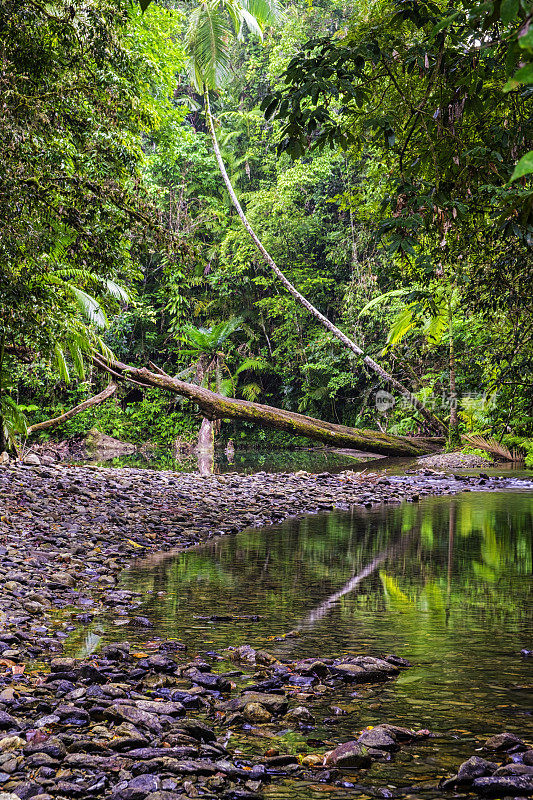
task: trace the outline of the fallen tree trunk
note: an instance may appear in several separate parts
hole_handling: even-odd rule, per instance
[[[100,393],[90,398],[61,415],[27,427],[27,435],[54,426],[70,419],[88,408],[93,407],[103,402],[114,394],[117,389],[117,384],[111,381],[108,386]]]
[[[273,428],[326,443],[332,446],[363,450],[388,456],[416,456],[434,452],[440,448],[444,440],[422,439],[390,435],[377,431],[353,428],[334,424],[296,413],[265,405],[223,396],[202,387],[173,378],[160,371],[156,373],[144,368],[135,368],[116,361],[105,362],[102,358],[94,357],[94,362],[98,367],[111,373],[117,378],[128,380],[146,387],[154,387],[180,395],[196,403],[204,416],[209,419],[239,419],[248,421],[262,427]]]

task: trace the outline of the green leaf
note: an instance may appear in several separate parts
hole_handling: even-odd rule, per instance
[[[519,37],[518,41],[520,48],[527,50],[533,50],[533,25],[530,25],[528,30],[523,36]]]
[[[221,13],[219,6],[212,2],[201,5],[192,12],[186,36],[186,46],[190,57],[189,64],[190,76],[198,91],[202,91],[204,85],[211,89],[215,89],[228,80],[230,73],[230,61],[229,44],[234,34],[225,14]]]
[[[360,317],[368,312],[372,308],[377,305],[394,296],[398,296],[402,295],[406,293],[406,289],[397,289],[386,293],[375,298],[365,305],[359,314],[359,318]]]
[[[516,88],[521,84],[526,84],[533,83],[533,62],[532,62],[519,69],[506,83],[503,88],[503,92],[508,92]]]
[[[144,13],[152,1],[153,0],[138,0],[142,12]]]
[[[511,177],[511,182],[519,178],[532,173],[533,171],[533,151],[531,151],[523,156],[518,163],[515,168]]]
[[[277,108],[278,104],[278,100],[279,99],[275,98],[269,102],[264,111],[264,116],[267,121],[271,119]]]
[[[415,325],[415,321],[413,317],[413,305],[408,306],[399,313],[394,320],[389,330],[387,341],[387,347],[392,347],[399,343],[402,339]]]
[[[500,8],[500,15],[502,22],[506,25],[510,24],[517,16],[519,8],[519,0],[502,0]]]

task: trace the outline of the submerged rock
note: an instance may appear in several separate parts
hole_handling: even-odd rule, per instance
[[[343,744],[325,754],[323,762],[325,766],[330,766],[349,769],[359,769],[371,766],[372,760],[367,748],[357,741],[352,741]]]

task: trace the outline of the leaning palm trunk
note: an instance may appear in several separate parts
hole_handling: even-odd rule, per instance
[[[232,203],[250,237],[268,265],[293,298],[310,313],[347,348],[357,355],[362,357],[365,364],[404,396],[409,402],[422,416],[430,428],[440,434],[446,434],[447,430],[446,425],[426,408],[407,388],[370,357],[353,341],[349,338],[303,296],[293,285],[279,268],[251,226],[245,214],[235,193],[223,161],[215,131],[213,118],[211,112],[208,91],[204,86],[205,109],[216,158],[222,176]]]

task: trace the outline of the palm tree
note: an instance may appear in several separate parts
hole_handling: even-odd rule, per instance
[[[103,305],[103,298],[107,296],[124,303],[128,298],[126,291],[112,280],[101,278],[90,271],[60,266],[40,276],[35,280],[53,290],[55,299],[62,303],[61,331],[51,346],[52,361],[61,379],[66,383],[70,382],[72,370],[79,379],[85,379],[85,358],[97,352],[110,359],[114,356],[105,344],[101,334],[109,324]],[[7,366],[6,334],[0,335],[0,454],[7,447],[16,453],[16,435],[25,436],[28,432],[27,420],[23,411],[11,396],[11,373]],[[95,294],[88,294],[88,287]],[[63,248],[58,243],[59,251]]]
[[[223,377],[223,372],[226,368],[225,355],[221,348],[228,338],[240,328],[241,319],[235,319],[223,322],[210,328],[197,328],[190,324],[183,326],[180,336],[190,347],[180,352],[197,360],[193,368],[195,372],[195,382],[202,386],[209,386],[214,377],[215,392],[220,393]],[[220,420],[214,421],[203,417],[198,437],[198,467],[201,474],[212,474],[214,467],[214,443],[215,435],[220,429]]]
[[[186,37],[186,45],[189,57],[191,77],[197,89],[204,97],[205,112],[217,162],[231,201],[248,233],[267,264],[292,297],[301,305],[347,348],[358,356],[362,356],[364,363],[404,396],[419,412],[431,429],[441,434],[446,432],[445,424],[426,408],[408,389],[363,351],[361,347],[347,336],[301,294],[279,268],[251,226],[240,203],[226,169],[217,138],[210,104],[209,91],[218,89],[230,74],[230,41],[233,34],[242,39],[244,29],[261,38],[266,25],[276,21],[280,15],[276,0],[202,0],[191,15]]]

